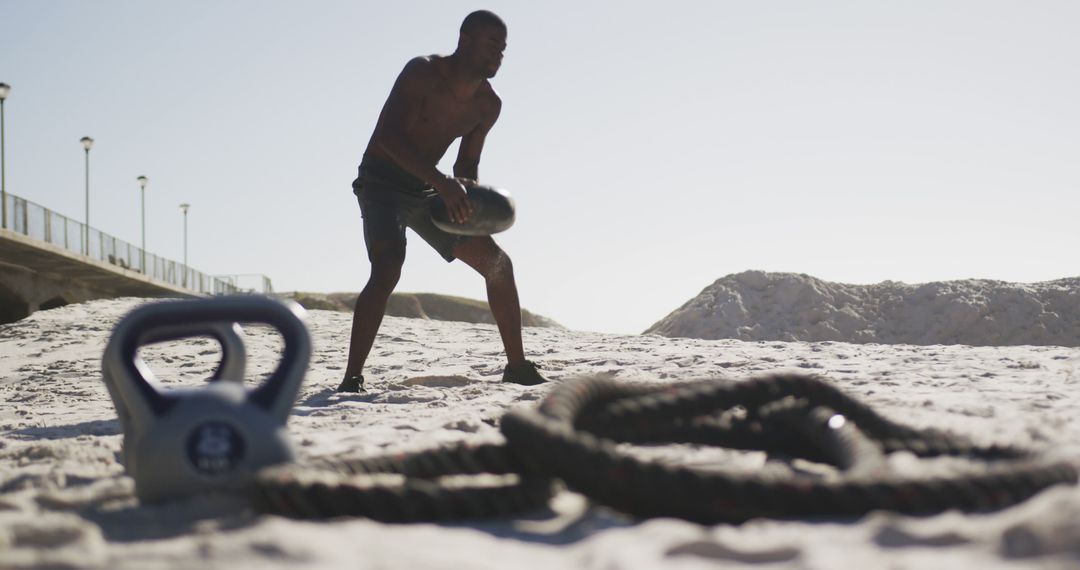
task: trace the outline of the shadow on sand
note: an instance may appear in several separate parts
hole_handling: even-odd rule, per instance
[[[526,512],[516,516],[446,522],[439,525],[448,528],[467,528],[487,533],[493,537],[554,546],[573,544],[607,529],[628,528],[638,524],[635,519],[603,507],[589,505],[587,500],[577,494],[571,498],[564,494],[556,496],[546,507]]]
[[[79,514],[85,519],[98,525],[108,542],[130,542],[166,539],[195,534],[210,523],[215,531],[236,530],[250,525],[261,516],[250,508],[246,499],[241,496],[211,494],[183,501],[175,501],[158,505],[132,505],[119,508],[105,508],[98,506],[82,510]]]
[[[42,427],[31,427],[14,430],[10,433],[29,439],[54,440],[71,438],[84,435],[104,436],[111,435],[119,435],[121,431],[118,420],[95,420],[65,425]]]
[[[295,404],[292,414],[302,416],[309,415],[313,412],[302,408],[317,408],[328,407],[343,401],[349,401],[369,403],[373,402],[379,396],[379,392],[341,393],[337,392],[334,388],[326,388],[299,401]]]

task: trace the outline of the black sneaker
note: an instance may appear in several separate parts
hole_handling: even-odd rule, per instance
[[[509,365],[505,367],[502,381],[512,383],[529,386],[538,385],[548,381],[538,370],[541,366],[531,361],[526,360],[523,364],[513,367]]]
[[[345,377],[337,388],[337,392],[357,393],[366,391],[364,387],[364,378],[362,374],[352,374]]]

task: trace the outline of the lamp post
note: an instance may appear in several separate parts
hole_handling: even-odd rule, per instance
[[[89,179],[89,152],[93,145],[94,140],[88,136],[84,136],[80,141],[84,147],[85,153],[85,211],[84,234],[83,244],[84,248],[84,255],[89,255],[89,190],[90,186]]]
[[[140,186],[141,208],[141,225],[142,229],[141,254],[141,268],[143,273],[146,274],[146,238],[145,207],[145,188],[148,182],[148,177],[141,175],[136,178]]]
[[[183,286],[186,287],[187,275],[188,271],[187,267],[188,263],[187,242],[187,214],[190,204],[186,203],[181,203],[180,208],[184,216],[183,227],[183,264],[184,268],[183,281]]]
[[[7,223],[6,176],[6,166],[4,162],[5,151],[4,144],[4,102],[11,89],[10,85],[4,83],[0,83],[0,228],[7,229]]]

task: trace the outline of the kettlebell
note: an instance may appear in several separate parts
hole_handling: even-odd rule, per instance
[[[237,323],[229,322],[207,322],[184,325],[163,325],[144,330],[141,346],[167,341],[171,339],[201,336],[210,336],[219,342],[222,352],[221,361],[209,381],[224,380],[243,381],[246,367],[246,350],[241,337],[241,329]],[[122,427],[123,441],[121,452],[122,463],[127,470],[130,466],[131,458],[134,454],[134,446],[128,442],[134,441],[134,429],[132,421],[132,414],[119,392],[112,371],[108,370],[109,360],[103,359],[103,376],[115,406]]]
[[[153,503],[204,492],[242,490],[261,467],[290,461],[295,457],[285,426],[311,357],[311,338],[303,321],[304,311],[298,304],[257,296],[229,296],[204,299],[160,302],[144,305],[130,312],[115,327],[103,355],[102,372],[124,431],[122,459],[126,472],[134,479],[136,495],[142,502]],[[138,353],[140,347],[194,336],[212,336],[222,344],[222,359],[214,378],[219,379],[201,388],[164,389]],[[276,328],[285,342],[278,366],[260,386],[248,390],[242,383],[246,361],[237,322],[262,323]]]

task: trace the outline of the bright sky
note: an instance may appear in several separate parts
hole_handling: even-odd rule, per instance
[[[496,238],[514,260],[523,306],[576,329],[638,333],[724,275],[749,269],[798,272],[849,283],[979,278],[1034,282],[1076,275],[1080,233],[1080,2],[1039,0],[588,2],[345,1],[187,0],[181,2],[0,0],[0,81],[13,86],[6,103],[7,190],[79,220],[83,219],[83,136],[91,136],[91,225],[137,245],[140,239],[138,175],[147,175],[147,249],[175,260],[183,256],[181,202],[189,202],[189,264],[210,274],[265,273],[278,291],[358,291],[368,276],[360,213],[349,186],[384,99],[403,64],[415,55],[452,52],[461,19],[474,8],[492,8],[509,24],[509,49],[494,85],[505,101],[501,119],[490,135],[480,167],[482,181],[511,190],[518,204],[518,224]],[[485,297],[482,280],[460,262],[448,265],[414,235],[398,290]]]

